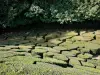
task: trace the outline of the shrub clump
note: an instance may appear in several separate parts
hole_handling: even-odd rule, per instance
[[[32,24],[34,22],[40,21],[48,23],[55,22],[59,22],[61,24],[68,23],[77,22],[81,22],[87,20],[99,20],[100,18],[100,5],[99,7],[100,0],[93,0],[95,1],[89,0],[81,0],[83,1],[75,0],[58,0],[60,1],[54,0],[54,2],[53,2],[49,0],[29,0],[31,1],[26,0],[20,1],[16,0],[16,1],[9,0],[8,5],[9,3],[7,14],[9,15],[6,15],[5,19],[7,19],[7,24],[5,24],[5,27],[8,26],[24,25],[28,24]],[[1,9],[3,7],[2,5]],[[3,27],[3,24],[2,25]]]

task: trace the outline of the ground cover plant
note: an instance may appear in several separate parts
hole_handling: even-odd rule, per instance
[[[100,39],[98,39],[99,37],[95,35],[100,31],[100,30],[88,31],[84,32],[83,30],[80,31],[80,35],[77,35],[77,33],[74,29],[74,31],[70,30],[62,30],[64,31],[58,30],[60,31],[56,30],[52,31],[47,29],[45,33],[43,30],[39,31],[39,33],[35,33],[36,29],[34,32],[30,31],[29,33],[30,33],[29,35],[25,34],[28,32],[18,32],[15,34],[17,32],[6,33],[4,33],[9,37],[6,39],[4,39],[4,35],[3,33],[0,37],[0,75],[27,75],[25,74],[32,75],[81,75],[79,74],[86,75],[100,75]],[[94,35],[92,37],[96,36],[94,37],[96,38],[91,38],[91,36],[90,35],[86,36],[83,35],[87,34],[92,34]],[[75,37],[77,37],[77,36],[82,38],[74,38]],[[52,40],[56,39],[55,40],[57,41],[50,41]],[[56,37],[51,37],[54,36],[55,36],[56,34]],[[20,35],[20,33],[22,34],[24,35]],[[16,38],[15,40],[15,36],[17,36]],[[73,38],[75,39],[73,41]],[[14,42],[18,41],[17,42],[17,43]],[[58,42],[61,41],[60,43]],[[51,34],[52,36],[50,36]],[[34,41],[35,39],[35,43]],[[44,35],[45,34],[47,35]]]

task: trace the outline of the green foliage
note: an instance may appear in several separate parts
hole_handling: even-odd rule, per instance
[[[17,0],[17,2],[11,3],[11,0],[9,1],[10,3],[10,7],[9,5],[7,20],[8,18],[7,24],[5,26],[12,26],[21,25],[32,24],[33,22],[40,21],[48,23],[51,22],[58,22],[62,24],[65,23],[75,22],[79,22],[87,20],[99,20],[100,18],[100,7],[99,3],[100,5],[100,0],[58,0],[60,1],[54,0],[54,2],[53,2],[49,0],[30,0],[32,1],[25,0],[21,1],[21,2]],[[4,26],[3,24],[1,25]]]
[[[7,19],[8,6],[7,3],[8,5],[8,0],[0,0],[0,28],[1,26],[5,27],[5,25],[7,22],[8,17]]]
[[[94,56],[93,55],[86,53],[83,55],[84,54],[79,54],[78,57],[81,58],[86,59],[90,59]]]
[[[81,75],[79,74],[84,75],[88,75],[86,74],[91,75],[99,75],[100,74],[100,70],[98,69],[97,69],[86,67],[76,65],[76,68],[63,68],[52,64],[44,63],[37,62],[37,64],[24,64],[20,62],[11,62],[8,64],[0,64],[0,75],[27,75],[25,74],[30,75],[67,75],[65,74],[70,75]]]
[[[40,8],[40,7],[33,4],[32,4],[28,12],[25,13],[25,16],[31,18],[33,17],[40,16],[38,15],[43,13],[43,9]]]
[[[8,16],[8,26],[11,25],[12,27],[17,24],[18,25],[19,24],[23,24],[27,22],[27,21],[23,15],[23,14],[26,10],[27,9],[28,9],[30,5],[27,1],[28,0],[24,0],[24,2],[23,3],[17,2],[18,3],[14,3],[9,7]]]

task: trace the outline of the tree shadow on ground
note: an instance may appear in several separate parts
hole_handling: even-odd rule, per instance
[[[0,28],[0,32],[1,34],[7,32],[16,32],[28,30],[37,30],[35,29],[40,30],[44,30],[48,29],[51,30],[49,29],[54,30],[52,29],[57,30],[55,29],[64,30],[69,30],[67,29],[72,30],[72,29],[74,30],[78,29],[76,30],[84,29],[88,30],[93,29],[98,30],[96,29],[100,29],[100,21],[98,20],[96,21],[89,21],[79,22],[75,22],[66,24],[52,23],[47,23],[39,22],[35,22],[29,25],[19,25],[16,27],[12,27]]]

